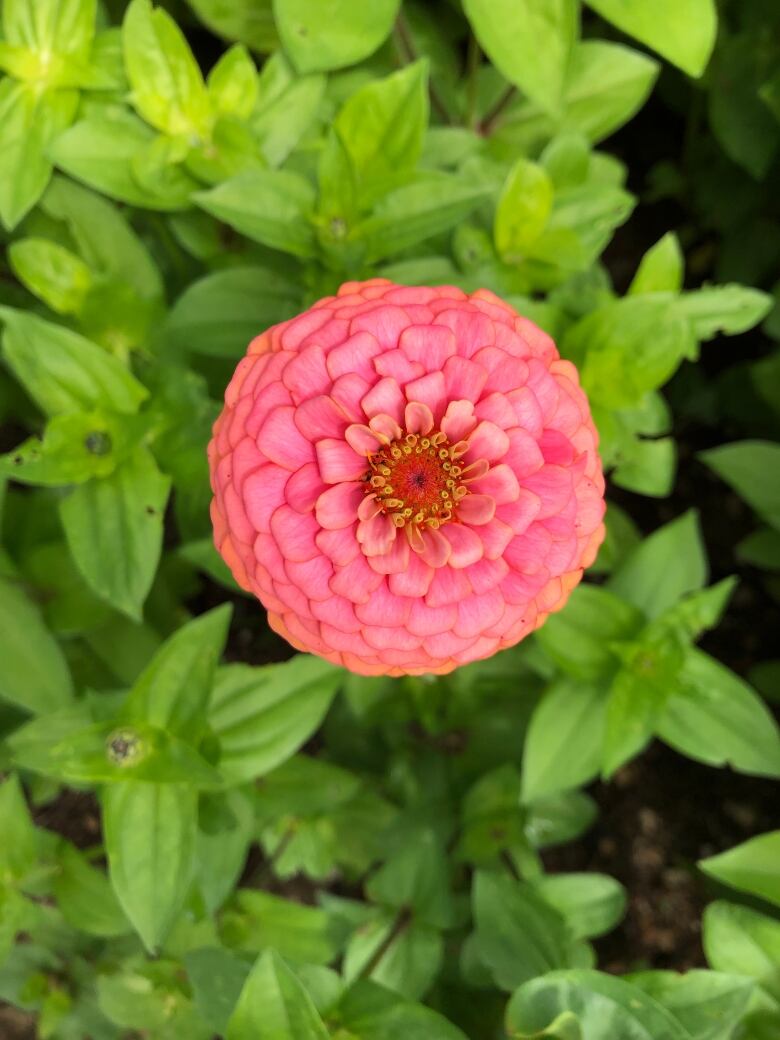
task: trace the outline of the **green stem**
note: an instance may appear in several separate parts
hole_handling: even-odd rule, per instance
[[[417,56],[411,32],[403,14],[399,14],[394,27],[394,38],[402,63],[410,63],[416,60]],[[437,89],[429,77],[429,82],[428,86],[431,105],[445,124],[451,124],[452,120],[447,107]]]
[[[469,37],[466,63],[467,85],[467,95],[466,126],[470,129],[475,129],[477,121],[478,77],[481,53],[479,45],[473,33]]]

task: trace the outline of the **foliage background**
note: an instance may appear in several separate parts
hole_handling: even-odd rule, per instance
[[[780,512],[778,497],[780,215],[775,187],[780,139],[780,16],[773,0],[587,0],[374,0],[195,0],[185,3],[2,0],[0,44],[0,448],[0,927],[0,1031],[19,1036],[388,1040],[518,1037],[764,1040],[780,1031],[780,834],[776,816],[778,664],[769,650],[777,624]],[[266,629],[260,608],[237,591],[210,543],[205,446],[224,386],[251,336],[353,278],[380,274],[402,282],[489,286],[547,329],[580,368],[593,404],[610,481],[607,542],[588,581],[531,641],[443,680],[364,680],[291,652]]]

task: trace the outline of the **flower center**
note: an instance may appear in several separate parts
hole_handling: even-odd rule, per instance
[[[455,457],[455,450],[442,432],[434,432],[427,435],[409,433],[383,447],[369,458],[369,468],[365,476],[367,494],[375,495],[383,510],[398,528],[408,525],[424,525],[435,528],[451,520],[455,503],[466,494],[467,490],[459,481],[462,470]]]

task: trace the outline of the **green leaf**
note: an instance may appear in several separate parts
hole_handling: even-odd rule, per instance
[[[198,206],[256,242],[302,257],[311,257],[315,251],[314,235],[309,220],[313,209],[314,193],[308,182],[300,176],[291,172],[252,170],[241,173],[208,191],[196,193],[193,199]]]
[[[206,723],[206,715],[217,665],[226,640],[232,611],[232,604],[225,604],[194,619],[180,628],[160,648],[133,687],[123,709],[123,715],[131,722],[142,722],[188,738],[198,737]]]
[[[68,923],[74,928],[100,938],[113,938],[127,934],[132,928],[122,909],[104,871],[90,865],[89,861],[79,850],[69,843],[64,843],[58,852],[57,861],[58,871],[53,882],[53,892],[59,908]]]
[[[697,340],[710,340],[717,334],[736,335],[745,332],[759,323],[772,310],[773,302],[771,295],[755,289],[734,284],[715,286],[707,286],[689,293],[683,293],[674,306],[675,312],[689,320]]]
[[[556,113],[560,108],[568,65],[578,32],[578,5],[571,0],[464,0],[464,9],[479,42],[493,63],[504,76],[547,112]]]
[[[684,257],[677,237],[674,232],[668,232],[652,247],[644,255],[628,290],[629,294],[637,294],[657,292],[678,292],[682,288],[684,272]]]
[[[170,480],[160,472],[148,448],[139,448],[109,477],[90,481],[76,488],[59,505],[60,517],[69,547],[81,574],[98,596],[135,620],[141,619],[142,608],[155,574],[162,546],[164,512],[170,488]]]
[[[293,149],[316,118],[324,93],[326,80],[324,76],[319,74],[296,76],[283,52],[279,51],[266,61],[259,78],[259,100],[251,119],[252,132],[259,142],[262,153],[269,164],[275,167],[280,165]]]
[[[611,642],[629,639],[638,633],[644,622],[642,613],[630,604],[620,599],[603,587],[581,584],[572,593],[564,611],[550,616],[539,630],[536,638],[549,657],[563,670],[583,679],[596,679],[608,673],[618,665],[618,659],[610,646]]]
[[[721,854],[699,861],[699,867],[707,874],[725,884],[759,897],[780,906],[780,829],[753,838]]]
[[[189,4],[203,23],[217,35],[230,41],[238,41],[261,53],[268,53],[278,45],[272,10],[272,0],[200,0],[188,0]]]
[[[111,883],[122,907],[149,951],[154,952],[167,935],[186,899],[193,872],[197,811],[195,790],[186,785],[158,784],[129,781],[106,788],[103,794],[103,824]]]
[[[686,595],[674,606],[659,617],[658,623],[687,641],[696,640],[705,630],[715,627],[724,613],[738,580],[733,576],[723,580],[712,586]]]
[[[33,869],[38,859],[38,839],[29,811],[22,787],[16,775],[12,774],[0,783],[0,831],[3,835],[3,842],[0,848],[0,867],[2,867],[4,884],[8,881],[20,881]]]
[[[60,313],[79,313],[92,280],[90,269],[80,258],[66,248],[45,239],[32,237],[15,241],[9,248],[8,255],[12,269],[21,282],[52,309]]]
[[[260,956],[247,979],[226,1030],[226,1040],[328,1040],[329,1034],[310,997],[296,976],[276,952],[270,950]]]
[[[607,587],[611,592],[636,606],[650,619],[656,617],[672,606],[685,594],[702,588],[707,581],[707,565],[696,512],[691,510],[675,520],[665,525],[643,540],[625,559],[609,579]]]
[[[652,9],[640,0],[586,0],[589,6],[620,29],[650,47],[692,76],[699,77],[704,72],[714,46],[717,30],[717,13],[714,0],[691,0],[682,6],[673,0],[657,0]]]
[[[36,0],[35,4],[27,0],[6,0],[3,7],[3,24],[4,36],[9,44],[27,48],[40,57],[41,64],[45,66],[44,54],[49,60],[66,57],[72,60],[86,57],[94,36],[96,8],[95,0]]]
[[[223,931],[226,943],[235,948],[257,952],[271,948],[294,962],[323,965],[332,961],[342,949],[345,929],[323,909],[305,905],[265,892],[248,889],[238,889],[230,903],[223,910]]]
[[[333,1015],[346,1033],[344,1040],[357,1036],[362,1040],[453,1040],[466,1040],[465,1034],[439,1014],[427,1007],[410,1002],[371,981],[362,980],[357,982],[348,988]]]
[[[750,977],[757,981],[778,999],[780,999],[780,921],[752,909],[722,901],[716,901],[705,908],[703,919],[702,937],[705,954],[710,965],[716,970]]]
[[[209,713],[209,722],[220,743],[219,770],[232,782],[242,782],[265,774],[289,758],[319,726],[337,690],[344,681],[344,673],[321,659],[307,655],[297,655],[287,662],[259,667],[232,665],[219,670]]]
[[[737,558],[752,565],[769,570],[780,571],[780,530],[764,527],[753,532],[740,541],[736,547],[736,554]]]
[[[773,476],[777,474],[780,466],[780,445],[767,441],[747,440],[721,446],[701,453],[699,457],[741,496],[767,523],[780,531],[780,490]]]
[[[68,704],[73,697],[73,685],[66,661],[59,646],[43,624],[38,610],[19,588],[9,580],[0,578],[0,658],[2,665],[0,672],[0,697],[34,714],[54,711]]]
[[[208,133],[210,113],[209,99],[199,67],[183,34],[171,16],[161,8],[153,9],[150,0],[132,0],[126,11],[122,32],[125,65],[132,90],[131,99],[139,113],[151,125],[170,136]]]
[[[373,54],[389,34],[400,5],[400,0],[376,0],[368,6],[360,0],[329,0],[327,15],[316,0],[274,0],[273,4],[275,20],[283,46],[298,71],[304,73],[342,68],[359,62]]]
[[[761,699],[744,681],[711,657],[697,650],[690,650],[686,656],[680,676],[681,689],[668,702],[657,726],[658,735],[678,751],[711,765],[729,764],[739,771],[757,775],[780,776],[780,736],[777,725]]]
[[[379,200],[370,216],[355,227],[350,240],[365,245],[365,262],[373,262],[414,246],[457,225],[486,197],[486,189],[481,185],[464,183],[462,179],[446,174],[427,173],[419,175],[412,183],[396,189]]]
[[[250,971],[250,966],[243,960],[221,947],[205,947],[187,952],[184,956],[184,961],[197,1008],[205,1022],[217,1033],[224,1034],[228,1023]]]
[[[232,267],[225,270],[214,272],[190,284],[176,301],[168,316],[165,326],[165,335],[176,349],[211,356],[238,359],[245,353],[250,340],[263,330],[294,315],[300,306],[300,290],[287,279],[266,267]]]
[[[424,134],[428,122],[427,62],[418,61],[387,77],[370,82],[352,94],[336,116],[332,126],[349,159],[356,181],[361,204],[367,206],[403,181],[415,169],[421,153]]]
[[[561,914],[574,938],[582,939],[600,936],[610,931],[622,918],[626,905],[626,894],[622,885],[610,876],[596,873],[558,874],[541,877],[532,881],[533,888],[542,898]]]
[[[447,928],[453,924],[453,910],[450,888],[447,859],[433,834],[428,830],[419,835],[413,844],[401,850],[385,862],[366,884],[366,893],[373,902],[396,909],[406,908],[412,910],[417,921],[439,928]]]
[[[634,437],[622,445],[616,467],[612,474],[612,481],[616,485],[647,496],[658,497],[667,497],[672,491],[677,468],[677,449],[674,439],[670,437],[651,439]]]
[[[543,848],[566,843],[580,837],[594,822],[598,814],[597,806],[591,797],[581,791],[572,789],[534,800],[526,809],[525,834],[534,848]]]
[[[690,1040],[688,1033],[673,1015],[639,988],[620,978],[589,970],[554,971],[544,977],[528,981],[514,992],[507,1009],[506,1024],[512,1034],[530,1040],[566,1012],[573,1014],[582,1026],[582,1040],[686,1040]],[[552,1034],[565,1037],[571,1034]]]
[[[251,116],[258,98],[258,87],[257,72],[253,60],[244,46],[237,44],[224,53],[210,71],[207,82],[210,99],[217,112],[223,115],[232,115],[244,120]]]
[[[504,259],[510,262],[521,260],[543,232],[552,211],[553,185],[550,176],[542,166],[521,158],[512,167],[502,189],[497,205],[494,223],[494,238],[497,250]]]
[[[204,900],[207,909],[211,914],[217,911],[236,885],[245,865],[250,845],[254,839],[256,831],[253,804],[250,796],[241,790],[235,789],[225,793],[202,796],[197,840],[196,881]]]
[[[530,802],[545,795],[581,785],[597,774],[600,768],[606,718],[606,689],[570,679],[560,679],[551,686],[533,712],[526,737],[522,766],[523,780],[523,802]]]
[[[378,962],[371,968],[368,977],[383,986],[412,1000],[421,999],[430,988],[441,967],[444,949],[443,940],[438,931],[428,926],[417,924],[398,915],[382,911],[355,931],[344,955],[343,973],[346,981],[353,982],[368,970],[380,950],[385,950]]]
[[[692,1040],[726,1040],[743,1017],[754,988],[750,981],[739,976],[695,969],[679,975],[671,971],[647,971],[632,975],[630,981],[671,1012],[687,1031]]]
[[[37,84],[25,85],[7,77],[0,80],[0,223],[12,230],[33,207],[45,189],[51,175],[52,167],[48,150],[51,143],[73,120],[78,102],[78,94],[73,90],[41,91]]]
[[[0,307],[0,318],[5,324],[1,353],[15,375],[42,411],[50,415],[66,412],[89,411],[98,408],[125,413],[134,413],[149,393],[121,363],[89,340],[63,326],[45,321],[33,314]]]
[[[480,871],[475,874],[473,886],[473,902],[479,957],[489,968],[498,987],[510,991],[527,980],[572,963],[576,950],[562,916],[540,897],[530,885],[505,876]]]

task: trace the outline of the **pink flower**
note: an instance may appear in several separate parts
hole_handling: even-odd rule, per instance
[[[469,295],[454,287],[411,288],[376,279],[349,283],[296,318],[273,327],[255,339],[234,373],[209,449],[214,496],[212,510],[216,545],[239,583],[265,604],[271,626],[294,646],[363,674],[443,673],[517,643],[563,605],[603,540],[604,485],[594,425],[574,365],[560,358],[550,337],[486,289]]]

